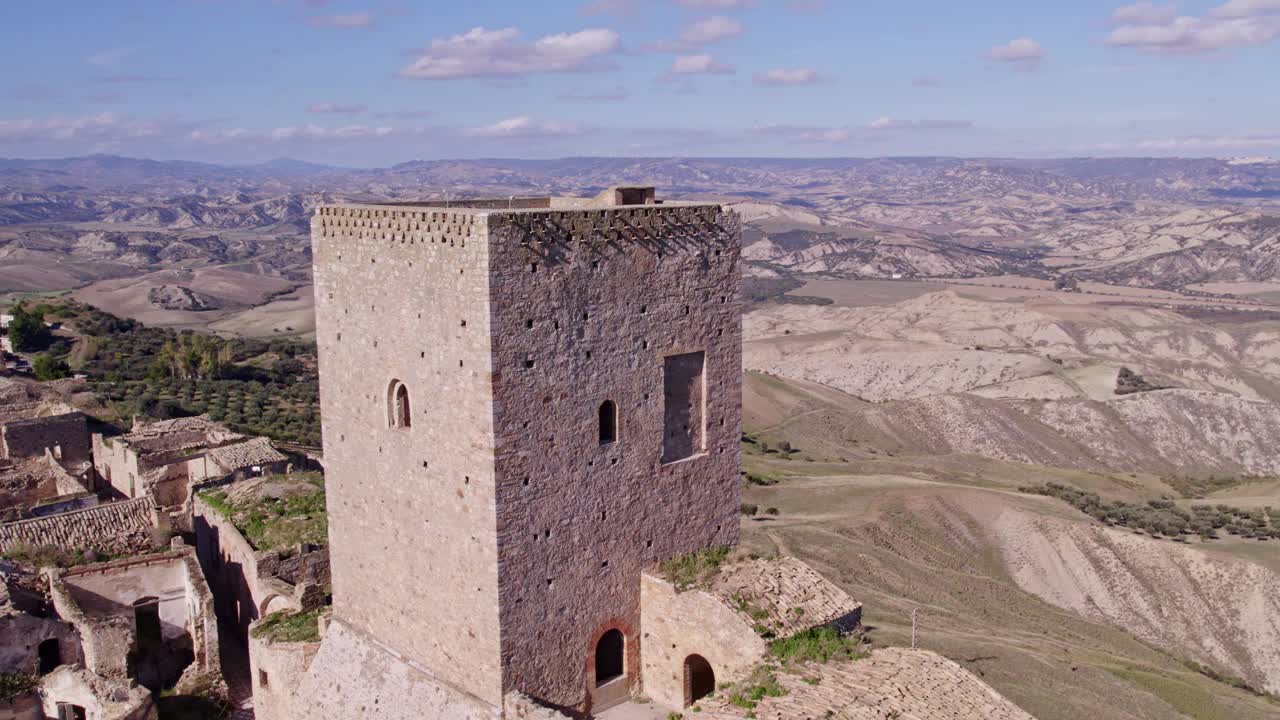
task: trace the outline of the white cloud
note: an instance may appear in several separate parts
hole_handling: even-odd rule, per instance
[[[611,90],[605,91],[587,92],[576,90],[571,90],[559,95],[558,99],[571,101],[592,102],[602,102],[621,101],[627,99],[629,95],[624,87],[619,86]]]
[[[1176,4],[1160,5],[1150,2],[1144,1],[1119,7],[1112,13],[1111,20],[1115,23],[1125,25],[1144,25],[1165,24],[1174,20],[1177,16]]]
[[[364,112],[368,109],[366,105],[360,104],[315,103],[309,106],[306,110],[311,113],[322,114],[359,114]]]
[[[639,8],[641,0],[594,0],[579,6],[579,13],[583,15],[613,14],[618,15],[633,15]]]
[[[743,32],[743,26],[737,21],[724,16],[711,16],[694,22],[687,26],[681,34],[680,40],[688,46],[701,46],[739,35]]]
[[[816,70],[805,68],[795,68],[793,69],[773,69],[759,73],[754,76],[754,81],[757,85],[776,86],[788,86],[812,84],[818,82],[820,78]]]
[[[116,48],[114,49],[104,50],[90,55],[85,58],[85,63],[98,67],[112,67],[118,65],[133,50],[129,48]]]
[[[1280,148],[1280,129],[1237,134],[1219,135],[1200,135],[1142,140],[1130,143],[1105,143],[1094,146],[1090,149],[1110,152],[1133,153],[1175,153],[1180,152],[1203,153],[1228,153],[1251,150]]]
[[[699,10],[733,10],[745,8],[752,4],[752,0],[675,0],[680,5],[687,8]]]
[[[402,110],[400,111],[387,111],[374,113],[374,117],[378,119],[420,119],[432,116],[434,112],[427,110]]]
[[[872,130],[950,130],[969,129],[973,127],[973,123],[969,121],[941,120],[904,121],[888,116],[882,116],[866,124],[866,128]]]
[[[348,140],[360,140],[386,138],[417,131],[407,131],[387,126],[373,126],[358,124],[333,127],[326,127],[310,124],[302,126],[288,126],[262,130],[241,128],[199,129],[191,131],[186,138],[190,141],[213,144],[238,141],[267,142],[285,142],[298,140],[321,141]]]
[[[1044,52],[1040,43],[1029,37],[1020,37],[1005,44],[992,47],[987,53],[987,57],[992,60],[1009,63],[1024,69],[1035,69],[1044,58]]]
[[[777,136],[790,142],[803,143],[820,143],[833,144],[847,142],[852,137],[848,128],[838,127],[794,126],[790,125],[771,125],[754,128],[754,132]]]
[[[1280,0],[1229,0],[1225,4],[1212,10],[1210,14],[1215,17],[1222,18],[1249,18],[1280,14]]]
[[[563,137],[581,135],[587,131],[580,125],[550,121],[539,121],[527,116],[518,116],[505,119],[489,125],[464,129],[463,134],[474,137],[495,138]]]
[[[560,73],[607,69],[613,66],[603,59],[619,49],[620,41],[617,32],[607,29],[588,29],[573,33],[564,33],[545,36],[530,43],[521,40],[519,31],[514,28],[493,30],[477,27],[465,33],[432,40],[428,48],[412,63],[401,69],[400,74],[406,78],[447,79],[484,76],[518,76],[541,73]]]
[[[171,118],[136,119],[109,112],[73,117],[26,118],[0,121],[0,140],[20,142],[65,142],[81,140],[96,141],[117,141],[147,139],[160,137],[180,126]]]
[[[1153,53],[1186,54],[1214,52],[1237,48],[1262,46],[1280,38],[1280,0],[1229,0],[1202,17],[1177,15],[1174,5],[1158,5],[1145,1],[1116,9],[1111,19],[1118,24],[1103,40],[1108,46],[1130,48]]]
[[[684,26],[677,40],[664,40],[648,45],[645,49],[658,52],[671,52],[675,53],[695,51],[707,45],[740,35],[744,30],[743,24],[734,19],[719,15],[712,15],[692,22]]]
[[[373,22],[373,16],[367,12],[358,12],[349,14],[314,16],[307,18],[307,23],[316,27],[324,27],[350,29],[355,28],[363,28],[371,26]]]
[[[668,74],[675,76],[706,74],[725,74],[734,72],[732,68],[716,61],[710,54],[703,53],[694,55],[678,56],[674,61]]]
[[[787,0],[785,7],[790,12],[809,14],[814,14],[822,12],[826,10],[829,4],[829,0]]]

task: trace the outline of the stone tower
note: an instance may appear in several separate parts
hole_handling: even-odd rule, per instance
[[[334,621],[415,669],[494,708],[513,689],[558,707],[598,708],[623,698],[639,677],[640,571],[658,561],[709,546],[736,544],[738,535],[741,366],[740,235],[737,218],[716,205],[657,201],[651,188],[613,188],[592,199],[542,198],[471,202],[322,206],[313,219],[314,278],[333,577]]]

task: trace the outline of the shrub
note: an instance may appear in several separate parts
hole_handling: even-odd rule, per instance
[[[37,687],[37,677],[24,673],[0,673],[0,700],[7,700],[32,691]]]
[[[859,659],[866,656],[859,649],[859,644],[856,640],[842,634],[834,628],[829,626],[816,627],[783,639],[774,641],[770,646],[770,655],[784,662],[807,662],[826,663],[833,660],[850,660]]]
[[[779,510],[775,507],[770,507],[765,510],[765,514],[771,516],[775,516],[779,515]]]
[[[734,686],[728,694],[728,700],[730,704],[750,710],[754,710],[760,701],[767,697],[782,697],[788,693],[778,682],[776,676],[771,669],[761,666],[756,668],[748,678]]]
[[[754,504],[744,504],[746,503],[740,505],[740,511],[741,515],[754,516],[758,513],[758,506]]]
[[[319,609],[306,612],[296,613],[286,610],[279,611],[269,614],[254,628],[252,633],[255,638],[264,639],[274,642],[316,642],[320,640],[318,620]]]
[[[36,356],[32,364],[32,370],[36,379],[42,381],[51,381],[66,378],[71,375],[71,369],[64,360],[58,359],[49,354],[41,354]]]
[[[729,550],[727,546],[707,548],[664,561],[658,567],[663,576],[680,590],[705,583],[715,576],[728,556]]]

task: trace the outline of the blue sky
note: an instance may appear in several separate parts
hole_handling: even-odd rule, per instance
[[[245,164],[283,156],[348,166],[380,166],[417,158],[552,157],[569,155],[846,156],[921,155],[996,156],[1160,155],[1225,156],[1280,153],[1280,0],[1160,3],[902,0],[891,3],[820,0],[611,0],[420,2],[388,0],[159,0],[3,2],[0,12],[0,157],[50,157],[100,152]]]

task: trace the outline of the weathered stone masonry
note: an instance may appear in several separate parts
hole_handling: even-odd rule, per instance
[[[587,707],[594,684],[594,644],[612,629],[625,634],[625,684],[638,678],[640,570],[656,561],[706,546],[736,543],[740,417],[739,231],[736,218],[713,205],[572,206],[521,201],[511,209],[410,206],[322,206],[313,221],[318,333],[336,622],[350,625],[400,654],[407,663],[497,708],[509,690],[562,706]],[[409,390],[407,428],[395,421],[397,382]],[[605,413],[616,420],[613,437],[603,437],[600,422]],[[616,196],[629,202],[652,202],[652,192]]]

